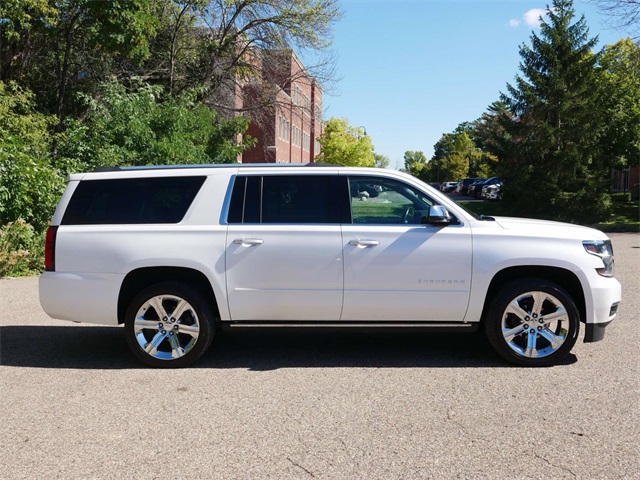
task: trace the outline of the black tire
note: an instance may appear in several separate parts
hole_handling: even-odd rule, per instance
[[[174,282],[164,282],[152,285],[136,295],[127,309],[125,319],[125,338],[134,355],[149,366],[164,368],[176,368],[188,366],[196,362],[209,347],[213,339],[215,330],[215,317],[210,303],[200,291],[182,283]],[[176,319],[173,314],[180,310]]]
[[[491,301],[491,305],[484,321],[485,331],[489,342],[501,357],[515,365],[529,367],[556,365],[566,357],[574,346],[578,337],[580,320],[579,313],[574,301],[564,289],[548,280],[536,278],[528,278],[515,281],[503,287]]]

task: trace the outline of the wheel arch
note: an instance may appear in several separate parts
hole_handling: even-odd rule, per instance
[[[492,301],[503,286],[514,281],[525,278],[539,278],[553,282],[561,287],[569,294],[576,304],[582,324],[586,322],[586,304],[584,292],[579,278],[571,271],[560,267],[540,266],[515,266],[506,268],[496,273],[491,281],[486,295],[481,317],[481,322],[484,322]]]
[[[125,317],[125,313],[129,304],[137,294],[143,289],[153,284],[169,281],[175,281],[185,283],[199,290],[206,298],[211,300],[211,305],[217,318],[220,318],[220,312],[215,294],[209,279],[201,272],[192,268],[180,267],[144,267],[133,270],[127,274],[122,283],[119,294],[117,311],[119,324],[124,323]]]

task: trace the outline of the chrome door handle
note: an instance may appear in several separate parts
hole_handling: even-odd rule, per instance
[[[265,242],[261,239],[253,238],[238,238],[233,240],[234,245],[235,244],[244,245],[260,245],[264,243]]]
[[[353,246],[359,246],[366,247],[375,246],[379,245],[379,241],[375,240],[352,240],[348,242],[350,243],[349,244]]]

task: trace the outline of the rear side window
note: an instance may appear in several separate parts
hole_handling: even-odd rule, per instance
[[[181,221],[205,180],[206,176],[194,177],[165,177],[83,181],[78,185],[62,219],[62,225],[138,224],[177,223]]]
[[[348,208],[346,189],[346,178],[333,175],[268,175],[260,176],[237,177],[232,195],[228,223],[293,224],[339,224]]]

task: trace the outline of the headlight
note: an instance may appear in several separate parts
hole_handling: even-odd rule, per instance
[[[583,245],[586,251],[591,254],[599,257],[603,260],[604,268],[597,268],[596,271],[601,275],[607,277],[613,277],[614,271],[614,257],[612,245],[610,240],[598,240],[594,241],[583,241]]]

